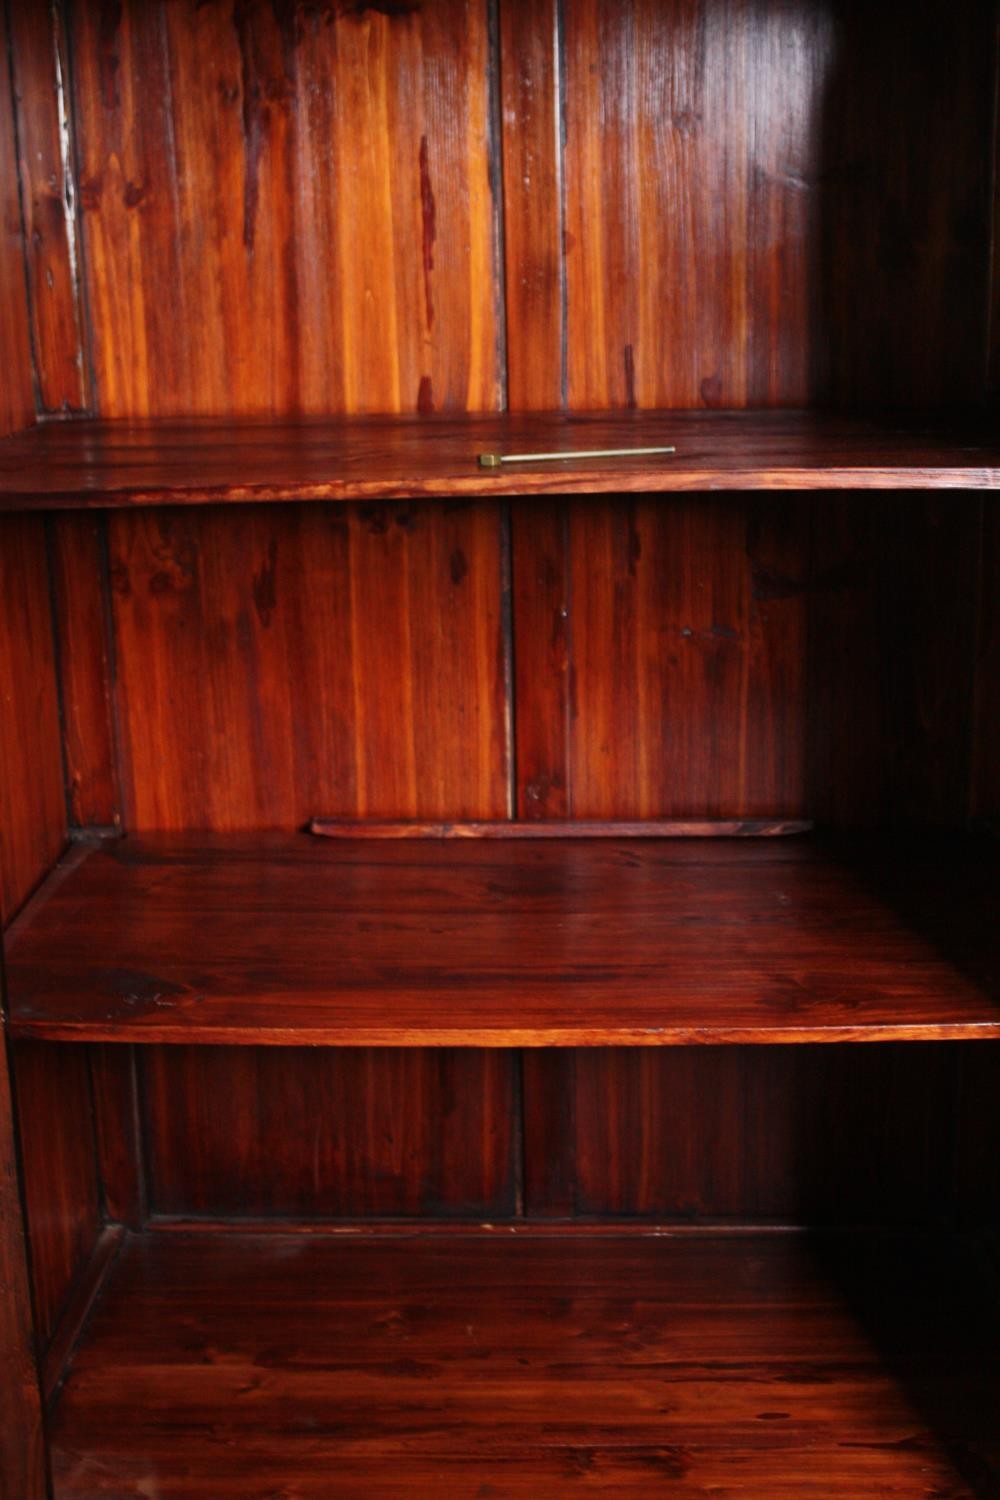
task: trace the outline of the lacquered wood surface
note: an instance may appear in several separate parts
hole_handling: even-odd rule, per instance
[[[96,384],[103,415],[494,408],[500,395],[498,267],[495,221],[499,145],[491,116],[489,9],[481,0],[310,7],[128,0],[122,4],[73,6],[71,32],[76,148]]]
[[[662,412],[606,414],[369,418],[261,422],[235,421],[47,424],[0,444],[0,508],[143,505],[299,499],[332,500],[551,493],[648,492],[724,489],[848,489],[993,488],[1000,484],[1000,445],[979,432],[917,425],[903,418],[885,423],[808,413]],[[677,452],[662,458],[591,459],[483,470],[476,461],[480,452],[540,452],[656,445],[673,444]]]
[[[131,828],[299,828],[318,811],[364,818],[502,818],[508,811],[510,763],[507,649],[503,625],[502,526],[496,505],[461,501],[445,508],[407,503],[330,510],[325,507],[259,507],[235,517],[221,508],[114,514],[109,521],[110,600],[116,667],[113,685],[127,826]]]
[[[955,1500],[988,1494],[997,1482],[997,1323],[986,1256],[970,1243],[915,1236],[857,1236],[517,1237],[498,1231],[494,1236],[343,1240],[320,1237],[173,1235],[140,1237],[129,1242],[76,1358],[54,1414],[52,1434],[56,1500],[233,1497],[262,1500],[284,1492],[298,1497],[503,1496],[520,1499],[587,1494],[854,1499],[866,1493]]]
[[[141,1050],[150,1205],[154,1214],[359,1220],[385,1217],[417,1219],[509,1219],[516,1211],[520,1183],[519,1118],[514,1055],[510,1051],[438,1048],[282,1048],[174,1046]],[[107,1046],[111,1054],[130,1049]]]
[[[1000,1036],[996,937],[997,883],[991,846],[826,846],[803,840],[668,841],[351,842],[294,837],[191,835],[112,840],[89,853],[20,919],[8,949],[11,1028],[15,1035],[82,1040],[373,1044],[502,1045],[974,1038]]]

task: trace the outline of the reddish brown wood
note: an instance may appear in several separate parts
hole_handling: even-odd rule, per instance
[[[514,411],[559,409],[565,402],[564,302],[565,296],[562,208],[560,49],[561,0],[501,0],[499,7],[504,199],[507,389],[509,404]]]
[[[565,502],[564,543],[522,527],[526,507],[515,514],[515,565],[523,582],[515,587],[514,643],[520,796],[525,816],[556,786],[570,816],[582,819],[798,819],[808,811],[805,782],[808,512],[791,500],[725,500],[699,498]],[[555,579],[552,594],[530,599],[532,579]]]
[[[8,921],[55,861],[66,839],[66,814],[59,740],[59,721],[48,570],[43,523],[41,517],[5,517],[0,520],[0,780],[0,911]]]
[[[90,1056],[97,1158],[105,1216],[109,1219],[135,1230],[143,1228],[147,1215],[147,1199],[145,1157],[142,1129],[142,1105],[135,1048],[119,1045],[95,1047]]]
[[[643,822],[545,821],[506,821],[455,823],[386,822],[316,818],[310,822],[310,832],[322,837],[338,839],[498,839],[720,837],[778,837],[801,834],[813,828],[809,821],[777,821],[755,820],[703,822],[655,820]]]
[[[14,1116],[6,1045],[0,1045],[0,1433],[0,1500],[46,1500],[48,1493],[46,1456],[27,1261],[27,1250],[18,1174]]]
[[[989,844],[816,844],[809,840],[516,841],[331,841],[288,836],[204,834],[114,840],[98,848],[21,921],[8,948],[11,1028],[15,1036],[101,1041],[478,1045],[972,1039],[1000,1035],[996,985],[995,877]]]
[[[303,499],[333,500],[460,496],[776,489],[996,488],[1000,482],[1000,447],[981,428],[917,425],[784,412],[659,412],[617,414],[557,414],[248,421],[48,424],[0,443],[0,508],[111,506]],[[673,442],[678,452],[660,459],[585,460],[483,470],[476,461],[482,451],[530,452],[648,445]]]
[[[982,392],[989,241],[994,22],[988,6],[970,6],[957,15],[931,0],[912,8],[904,29],[890,7],[873,19],[869,7],[852,2],[832,13],[821,4],[731,3],[565,0],[566,220],[569,398],[571,407],[799,405],[828,393],[843,401],[905,404],[976,399]]]
[[[325,1237],[148,1236],[129,1243],[75,1360],[53,1420],[57,1500],[88,1500],[98,1492],[137,1496],[150,1487],[179,1500],[292,1490],[299,1496],[469,1496],[487,1484],[513,1497],[568,1496],[594,1488],[636,1497],[663,1488],[682,1496],[856,1497],[866,1493],[971,1497],[996,1483],[997,1321],[983,1263],[967,1243],[902,1235],[807,1239],[786,1235],[520,1239],[502,1232],[488,1236],[346,1242]]]
[[[514,1105],[510,1056],[496,1051],[424,1049],[247,1049],[170,1047],[145,1052],[146,1111],[152,1204],[158,1214],[309,1216],[326,1218],[510,1216],[514,1207]]]
[[[87,1058],[83,1049],[27,1043],[13,1047],[11,1063],[15,1078],[24,1176],[24,1197],[30,1241],[32,1279],[37,1333],[41,1349],[47,1346],[77,1279],[86,1267],[101,1226],[100,1195],[95,1157],[91,1091]]]
[[[126,1230],[120,1225],[104,1227],[99,1235],[88,1263],[74,1286],[72,1295],[64,1310],[47,1349],[43,1366],[43,1386],[47,1400],[51,1401],[66,1374],[69,1363],[94,1308],[106,1284],[125,1240]]]
[[[85,350],[80,282],[81,252],[73,158],[72,109],[63,1],[52,4],[10,5],[11,59],[17,90],[17,119],[20,150],[19,168],[26,229],[29,303],[41,409],[47,412],[79,411],[89,407],[89,375]]]
[[[237,6],[128,0],[119,6],[74,6],[72,33],[88,290],[94,325],[95,370],[103,414],[489,409],[499,403],[498,288],[491,175],[487,7],[469,0],[305,10],[252,1]]]
[[[109,536],[127,822],[132,827],[299,828],[318,810],[361,818],[496,818],[508,812],[506,676],[501,609],[501,542],[499,509],[482,502],[440,508],[401,504],[329,512],[326,507],[264,508],[243,514],[236,529],[223,510],[115,516]]]
[[[4,371],[0,384],[0,436],[30,425],[35,419],[35,402],[29,322],[25,292],[25,252],[20,201],[13,100],[9,64],[9,40],[8,9],[5,5],[0,11],[0,367]]]
[[[549,1050],[525,1055],[525,1202],[527,1215],[643,1216],[659,1221],[869,1224],[937,1222],[952,1209],[953,1148],[949,1132],[941,1127],[956,1107],[958,1047],[901,1047],[821,1047]]]
[[[121,821],[121,796],[112,709],[111,667],[107,625],[108,602],[105,596],[101,517],[65,513],[54,519],[51,527],[54,604],[58,640],[64,751],[71,817],[76,826],[117,826]]]
[[[567,816],[571,803],[568,759],[573,686],[570,611],[570,576],[567,557],[568,508],[558,500],[516,500],[511,503],[512,612],[515,678],[514,689],[518,813],[521,818],[542,820]]]

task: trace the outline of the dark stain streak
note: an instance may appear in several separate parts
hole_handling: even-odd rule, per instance
[[[433,413],[435,409],[432,382],[431,376],[426,374],[421,377],[417,397],[417,409],[419,413],[426,414]]]
[[[624,363],[625,390],[626,394],[625,404],[627,409],[633,410],[637,407],[635,384],[635,369],[633,344],[625,344],[623,353]]]
[[[261,91],[255,63],[253,28],[253,5],[245,0],[237,0],[233,13],[233,24],[237,34],[242,66],[242,107],[245,165],[243,241],[249,253],[253,255],[259,190],[259,169],[263,143],[264,125],[261,107]]]
[[[370,0],[370,4],[364,0],[354,0],[354,3],[346,3],[339,6],[338,15],[361,18],[368,12],[384,15],[389,18],[405,16],[419,12],[421,8],[420,0]]]
[[[804,580],[788,576],[756,564],[752,570],[752,599],[757,602],[764,602],[791,598],[806,592],[808,583]]]
[[[450,572],[452,583],[456,586],[460,585],[469,572],[468,563],[462,548],[457,548],[451,553],[450,564]]]
[[[430,178],[427,135],[423,135],[420,142],[419,155],[420,188],[423,232],[423,265],[425,292],[427,329],[432,329],[434,319],[431,274],[434,268],[433,250],[436,239],[436,206]]]
[[[722,381],[720,376],[717,372],[704,378],[700,384],[700,392],[702,400],[707,407],[714,408],[722,406]]]
[[[276,589],[276,570],[277,548],[276,540],[272,539],[269,543],[266,560],[259,572],[254,574],[252,587],[255,609],[262,625],[268,627],[277,602]]]
[[[120,65],[118,46],[123,7],[119,0],[106,0],[101,9],[99,27],[99,75],[102,103],[108,110],[119,106],[118,76]]]
[[[144,186],[127,180],[123,195],[123,200],[126,207],[130,209],[134,208],[141,204],[145,196],[146,190]]]
[[[630,517],[628,539],[628,570],[630,577],[636,577],[637,565],[642,555],[642,541],[641,536],[634,522],[634,518]]]

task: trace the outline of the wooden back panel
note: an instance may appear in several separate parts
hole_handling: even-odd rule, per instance
[[[459,0],[383,5],[273,4],[268,0],[127,0],[115,6],[58,3],[17,14],[12,58],[21,101],[22,189],[29,216],[31,305],[43,410],[95,408],[103,415],[497,408],[674,406],[955,404],[983,398],[988,375],[996,25],[990,1],[831,5],[809,0]]]

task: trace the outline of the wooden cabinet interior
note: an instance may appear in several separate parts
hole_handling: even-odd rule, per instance
[[[1000,813],[1000,551],[995,151],[999,16],[993,0],[870,6],[843,0],[446,0],[370,5],[282,0],[74,0],[33,7],[6,0],[0,33],[0,897],[6,929],[5,1051],[0,1072],[0,1486],[2,1500],[399,1495],[989,1495],[1000,1486],[994,1307],[999,1189],[995,827]],[[697,841],[324,844],[302,830],[316,814],[353,821],[814,821],[806,839]],[[480,450],[666,443],[675,457],[480,471]]]

